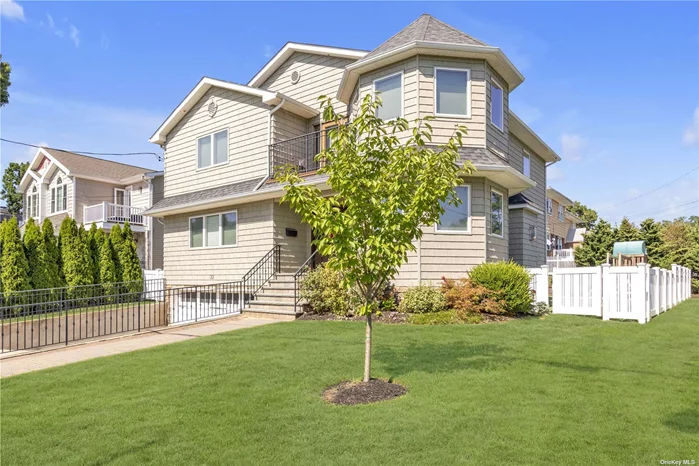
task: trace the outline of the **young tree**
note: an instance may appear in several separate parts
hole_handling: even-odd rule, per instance
[[[95,283],[98,284],[101,282],[101,278],[100,269],[101,271],[100,261],[101,249],[102,243],[106,241],[106,235],[100,227],[99,230],[93,222],[88,233],[88,243],[91,253],[91,257],[94,264],[95,277],[94,278]]]
[[[636,241],[640,240],[641,236],[639,231],[633,223],[628,220],[625,216],[622,221],[619,225],[615,230],[615,238],[617,242]]]
[[[2,282],[4,293],[11,293],[18,292],[30,289],[29,270],[29,265],[26,257],[24,248],[18,223],[16,218],[12,218],[4,225],[2,256],[0,259],[0,278]]]
[[[65,217],[61,223],[57,240],[57,245],[59,252],[59,262],[61,278],[64,283],[67,281],[65,266],[73,240],[77,234],[77,226],[74,220],[69,217]]]
[[[45,219],[42,224],[41,231],[44,245],[46,249],[47,259],[47,275],[49,278],[51,288],[56,288],[65,286],[62,278],[60,269],[61,265],[61,259],[57,239],[54,233],[54,228],[52,223],[49,219]]]
[[[32,217],[26,222],[23,240],[29,267],[29,276],[32,289],[45,289],[53,287],[49,275],[48,267],[49,259],[41,230]]]
[[[10,162],[3,175],[2,182],[2,186],[0,189],[0,199],[5,201],[9,213],[14,216],[18,216],[22,213],[23,205],[23,194],[17,192],[18,187],[21,180],[29,166],[28,162],[22,163]]]
[[[640,238],[645,241],[648,260],[649,264],[653,267],[663,267],[668,268],[670,264],[668,261],[668,250],[663,240],[661,233],[661,227],[659,223],[655,222],[651,217],[642,221],[640,225]]]
[[[613,247],[615,240],[614,232],[610,224],[604,220],[600,220],[593,228],[585,233],[583,242],[579,247],[575,249],[575,261],[577,266],[594,266],[606,263],[607,259],[607,254],[612,252]]]
[[[66,283],[69,288],[69,293],[75,297],[84,297],[82,293],[77,292],[78,287],[92,284],[94,275],[93,266],[87,242],[86,233],[82,226],[74,231],[75,226],[75,222],[72,222],[71,233],[67,235],[68,242],[62,242],[62,247],[65,252],[62,254],[63,258],[63,264]]]
[[[567,210],[574,214],[583,220],[583,224],[578,224],[578,226],[586,228],[588,230],[594,227],[598,219],[598,215],[596,211],[582,204],[578,201],[575,201],[573,205],[568,207]]]
[[[372,316],[378,310],[378,301],[386,286],[407,259],[407,252],[415,249],[413,241],[422,236],[421,226],[439,222],[447,204],[455,205],[459,203],[455,188],[461,183],[460,174],[470,174],[474,168],[468,161],[463,168],[457,164],[464,128],[458,127],[446,145],[438,147],[428,145],[432,139],[432,129],[429,123],[417,120],[413,127],[403,118],[385,122],[375,116],[380,99],[369,96],[363,99],[357,116],[348,124],[339,124],[344,119],[335,112],[330,100],[322,95],[323,120],[338,123],[337,129],[329,131],[332,145],[316,157],[325,162],[319,172],[326,175],[333,194],[327,197],[315,186],[306,185],[293,167],[288,167],[276,176],[280,182],[287,183],[282,201],[289,204],[318,234],[315,243],[320,254],[329,258],[327,267],[341,273],[344,288],[356,288],[361,294],[360,315],[366,316],[365,359],[364,381],[370,380],[371,360]]]

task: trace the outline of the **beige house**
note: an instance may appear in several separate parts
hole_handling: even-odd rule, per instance
[[[337,111],[352,117],[362,96],[380,90],[384,104],[378,113],[383,120],[404,116],[408,121],[434,115],[435,144],[445,143],[457,124],[469,128],[461,153],[463,160],[471,160],[478,170],[456,190],[464,203],[457,208],[449,207],[438,225],[425,225],[424,235],[394,281],[400,289],[422,283],[437,283],[442,276],[461,277],[480,262],[513,259],[527,266],[540,266],[546,262],[546,167],[561,158],[508,108],[509,94],[524,81],[522,75],[499,48],[488,45],[425,14],[370,52],[289,42],[245,85],[205,77],[198,83],[150,138],[165,151],[164,198],[145,213],[165,222],[164,268],[168,285],[202,285],[238,280],[275,246],[280,248],[281,272],[268,285],[274,291],[276,280],[287,280],[312,255],[312,232],[287,206],[278,204],[284,189],[270,178],[276,167],[292,163],[306,176],[307,182],[328,190],[325,177],[315,174],[318,166],[313,157],[325,146],[327,125],[322,124],[318,95],[334,96]],[[254,311],[293,315],[293,310],[272,292],[269,299],[256,300]]]
[[[561,255],[555,251],[571,251],[582,243],[585,229],[577,226],[584,221],[566,209],[573,205],[573,201],[552,187],[548,187],[546,191],[546,208],[548,220],[547,227],[547,246],[548,256]]]
[[[20,183],[18,191],[24,194],[23,214],[25,219],[32,218],[40,224],[47,218],[53,223],[56,233],[64,217],[71,217],[89,229],[92,223],[108,232],[116,224],[122,225],[128,221],[136,239],[138,255],[144,268],[149,269],[163,268],[163,252],[162,248],[163,226],[158,220],[146,216],[142,213],[163,197],[163,174],[153,170],[48,148],[39,148],[36,153]]]

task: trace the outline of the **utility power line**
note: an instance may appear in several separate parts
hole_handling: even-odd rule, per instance
[[[41,146],[33,144],[1,138],[0,137],[0,141],[9,143],[28,147],[41,148],[63,151],[64,152],[70,152],[82,155],[115,156],[124,156],[147,155],[155,155],[158,161],[162,162],[162,155],[158,154],[154,152],[141,152],[119,153],[96,152],[82,151],[64,149],[45,146]]]
[[[676,206],[667,207],[663,209],[652,212],[640,213],[632,214],[627,216],[627,218],[636,218],[640,216],[644,216],[645,217],[654,215],[681,208],[678,212],[680,211],[687,210],[688,206],[699,203],[699,200],[695,200]]]
[[[699,165],[693,169],[677,178],[667,183],[652,190],[632,198],[610,206],[598,209],[598,211],[604,211],[635,200],[657,191],[681,179],[695,171],[699,170]]]

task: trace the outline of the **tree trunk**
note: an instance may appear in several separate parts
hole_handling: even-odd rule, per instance
[[[366,382],[370,381],[371,367],[371,351],[372,329],[372,314],[369,312],[366,316],[366,326],[365,349],[365,364],[363,381]]]

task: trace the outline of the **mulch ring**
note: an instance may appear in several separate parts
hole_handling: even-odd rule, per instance
[[[320,320],[327,321],[325,320],[336,321],[364,321],[367,319],[363,316],[350,316],[344,317],[331,314],[321,314],[309,313],[307,312],[300,316],[297,320]],[[380,316],[374,315],[372,318],[372,322],[377,323],[382,323],[403,324],[407,322],[408,316],[407,314],[393,311],[391,312],[382,312]]]
[[[389,400],[400,397],[406,393],[407,389],[402,385],[378,379],[372,379],[368,382],[357,382],[345,381],[326,389],[323,394],[323,397],[327,402],[339,405],[350,405],[365,404]]]

